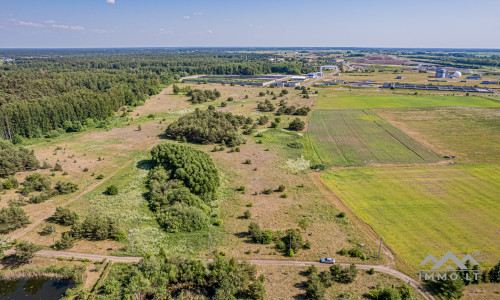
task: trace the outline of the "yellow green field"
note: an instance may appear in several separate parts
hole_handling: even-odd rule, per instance
[[[318,109],[352,109],[375,108],[392,108],[411,107],[454,106],[477,107],[500,107],[500,102],[494,101],[480,97],[472,96],[420,96],[416,95],[396,96],[377,95],[375,92],[369,96],[342,96],[329,92],[321,94],[318,98]]]
[[[465,165],[459,166],[447,165],[445,166],[424,166],[357,168],[330,171],[322,175],[323,182],[346,203],[349,207],[375,230],[393,250],[395,254],[401,256],[408,264],[407,269],[416,272],[421,261],[430,253],[440,256],[451,250],[457,255],[470,253],[484,264],[496,263],[500,254],[499,232],[500,212],[500,203],[497,198],[500,187],[500,165]]]
[[[374,164],[401,163],[423,163],[436,162],[440,160],[438,156],[385,121],[370,110],[360,110],[351,109],[347,110],[317,110],[313,112],[309,123],[307,135],[309,143],[306,148],[306,157],[316,162],[336,166],[362,166]]]

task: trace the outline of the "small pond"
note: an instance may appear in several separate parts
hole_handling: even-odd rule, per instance
[[[65,279],[43,278],[32,278],[28,279],[6,280],[0,280],[0,299],[7,299],[16,300],[20,299],[25,300],[53,300],[60,299],[69,288],[73,288],[75,285],[73,281]]]

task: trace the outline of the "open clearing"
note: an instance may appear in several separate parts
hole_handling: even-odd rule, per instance
[[[405,269],[411,274],[415,275],[421,261],[430,253],[440,256],[451,250],[457,255],[470,253],[484,265],[491,265],[498,262],[500,247],[498,242],[500,215],[500,204],[498,200],[498,191],[500,187],[500,169],[498,165],[465,165],[461,166],[424,166],[357,168],[326,172],[322,177],[323,181],[358,215],[374,229],[394,251],[396,255],[400,255],[408,264]]]
[[[340,96],[333,94],[335,93],[322,92],[318,98],[318,109],[352,109],[375,108],[392,108],[411,107],[454,106],[477,107],[500,107],[500,102],[492,101],[481,97],[465,96],[416,96],[412,95],[402,96],[383,96],[379,95],[363,96]]]
[[[376,113],[393,125],[441,156],[448,155],[457,156],[453,161],[461,163],[500,163],[500,108],[476,108],[454,107],[435,107],[429,108],[383,109],[377,109]]]
[[[374,164],[395,163],[405,164],[414,163],[424,163],[437,162],[439,159],[435,154],[388,123],[369,110],[318,110],[313,112],[307,132],[310,142],[306,150],[307,156],[326,165],[343,166],[362,166]]]

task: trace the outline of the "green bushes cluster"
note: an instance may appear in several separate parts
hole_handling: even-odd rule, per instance
[[[76,239],[85,239],[93,241],[103,240],[110,239],[117,239],[120,235],[120,231],[117,222],[106,216],[97,213],[97,214],[89,214],[83,222],[78,222],[74,223],[71,227],[71,232],[72,236]]]
[[[238,128],[243,125],[244,118],[240,116],[235,116],[231,113],[217,112],[211,109],[204,111],[197,109],[193,112],[184,115],[169,125],[165,133],[168,137],[172,138],[183,137],[192,142],[196,142],[206,144],[220,143],[224,142],[227,146],[232,147],[241,144],[242,140],[238,132]]]
[[[250,222],[248,229],[248,235],[252,240],[253,242],[263,244],[270,244],[274,242],[277,250],[290,255],[290,248],[294,254],[298,253],[302,249],[310,249],[311,245],[307,240],[305,244],[303,241],[302,234],[298,230],[292,229],[288,230],[284,232],[283,231],[261,230],[260,226],[254,222]]]
[[[208,215],[211,203],[215,199],[220,182],[218,172],[211,158],[206,153],[187,146],[176,144],[161,144],[152,149],[152,158],[155,165],[150,171],[148,176],[149,198],[150,207],[155,213],[160,226],[168,232],[188,232],[200,230],[206,228],[209,223]]]
[[[0,178],[15,174],[22,171],[29,171],[38,169],[40,167],[39,163],[34,154],[34,150],[28,150],[24,148],[15,147],[10,142],[2,141],[0,136]]]
[[[255,266],[246,261],[238,262],[235,258],[228,260],[218,254],[211,263],[198,260],[183,258],[167,258],[163,251],[158,255],[151,255],[144,258],[130,269],[122,273],[122,278],[109,278],[104,285],[103,290],[106,296],[116,299],[126,299],[141,295],[151,298],[163,299],[175,294],[180,298],[198,298],[203,299],[207,298],[220,299],[265,299],[264,276],[257,278],[257,271]],[[189,287],[189,297],[186,293],[186,287]]]
[[[203,103],[204,102],[213,101],[217,99],[221,96],[220,92],[216,89],[212,90],[208,90],[192,89],[194,90],[189,90],[186,95],[190,97],[193,104]]]
[[[23,209],[17,205],[9,205],[9,207],[5,207],[0,210],[0,234],[6,234],[11,232],[19,228],[24,227],[31,223],[28,217]]]

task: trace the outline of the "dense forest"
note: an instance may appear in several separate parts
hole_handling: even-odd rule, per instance
[[[221,52],[198,52],[196,53],[171,53],[132,55],[55,57],[43,58],[19,58],[13,61],[0,63],[0,137],[11,140],[16,135],[30,138],[48,135],[52,131],[70,131],[67,121],[82,124],[91,120],[97,123],[107,119],[122,106],[135,106],[143,104],[149,96],[160,92],[161,88],[184,76],[199,74],[220,74],[249,75],[273,73],[298,74],[313,71],[314,67],[297,62],[270,63],[267,55],[251,54],[246,55]]]

